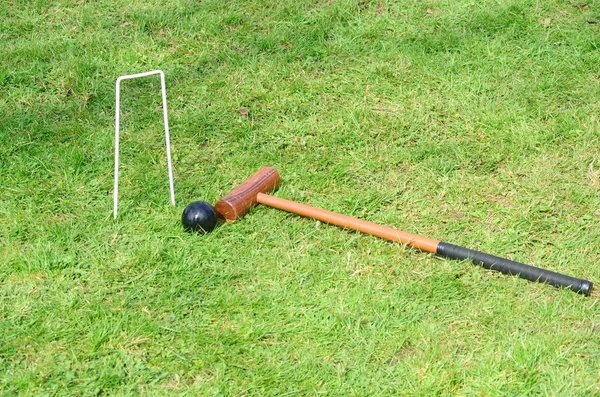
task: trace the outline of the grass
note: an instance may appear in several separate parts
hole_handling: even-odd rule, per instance
[[[178,222],[184,205],[196,199],[213,203],[263,165],[274,165],[285,180],[276,195],[598,282],[600,194],[600,80],[600,4],[559,1],[313,1],[75,1],[12,1],[0,4],[0,265],[0,392],[7,395],[445,395],[596,395],[600,365],[598,292],[589,298],[428,254],[260,206],[239,222],[225,225],[206,236],[186,235]],[[160,68],[166,72],[178,207],[169,206],[158,78],[130,82],[124,86],[120,218],[112,221],[114,86],[117,76]],[[249,118],[237,111],[249,108]]]

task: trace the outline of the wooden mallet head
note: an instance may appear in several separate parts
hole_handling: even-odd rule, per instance
[[[277,171],[271,167],[263,167],[248,179],[216,203],[214,207],[219,218],[229,222],[234,221],[246,214],[252,206],[257,205],[257,197],[258,193],[268,193],[274,190],[279,186],[281,179]]]

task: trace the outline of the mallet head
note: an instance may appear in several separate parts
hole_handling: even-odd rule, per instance
[[[248,179],[216,203],[214,207],[218,217],[226,221],[234,221],[248,212],[251,207],[257,204],[257,197],[258,193],[268,193],[274,190],[279,186],[281,179],[279,175],[275,169],[271,167],[263,167]]]

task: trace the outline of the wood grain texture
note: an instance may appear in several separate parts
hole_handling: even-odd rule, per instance
[[[220,219],[227,221],[234,221],[248,212],[251,207],[258,203],[256,199],[258,193],[265,193],[273,191],[280,185],[281,179],[277,171],[271,167],[263,167],[248,179],[216,203],[214,207]]]

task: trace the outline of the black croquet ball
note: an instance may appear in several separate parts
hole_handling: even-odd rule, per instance
[[[208,203],[201,201],[196,201],[188,205],[184,210],[182,216],[182,222],[183,226],[186,231],[204,233],[212,232],[217,222],[217,215],[214,208]]]

